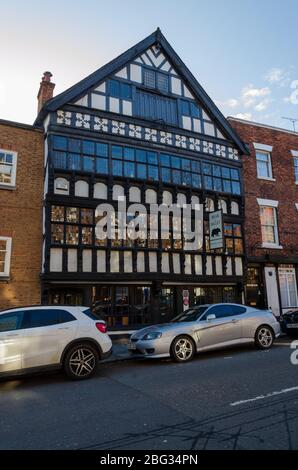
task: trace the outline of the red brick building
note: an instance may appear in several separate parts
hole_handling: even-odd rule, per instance
[[[298,256],[298,134],[287,130],[233,118],[229,118],[230,122],[242,140],[249,146],[251,156],[243,158],[243,171],[245,198],[245,238],[247,258],[247,268],[245,286],[246,303],[253,305],[271,307],[275,314],[279,314],[292,307],[298,306],[297,290]]]
[[[8,121],[0,120],[0,309],[22,305],[40,303],[40,278],[42,243],[42,216],[43,196],[44,154],[43,131],[29,125]]]

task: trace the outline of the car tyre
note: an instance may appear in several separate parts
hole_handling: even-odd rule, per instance
[[[266,350],[271,348],[273,344],[275,335],[271,327],[270,327],[266,325],[262,325],[256,330],[255,337],[255,344],[258,349]]]
[[[68,350],[64,358],[63,364],[63,368],[67,376],[72,380],[85,380],[89,378],[94,375],[98,368],[99,359],[99,355],[97,350],[92,345],[85,343],[81,343],[75,345]]]
[[[187,362],[193,359],[195,352],[195,346],[194,342],[189,336],[185,335],[182,335],[177,337],[172,341],[170,352],[172,358],[177,362]]]

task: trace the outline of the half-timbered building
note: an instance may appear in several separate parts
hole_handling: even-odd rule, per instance
[[[230,125],[158,29],[154,33],[64,92],[46,102],[38,114],[36,124],[44,127],[46,134],[44,236],[42,280],[43,302],[86,304],[103,311],[111,327],[123,327],[171,318],[182,309],[183,297],[189,296],[190,304],[223,301],[242,301],[244,253],[243,233],[244,205],[242,189],[241,155],[247,154],[247,149]],[[183,239],[177,241],[171,232],[166,240],[159,236],[133,240],[98,240],[95,233],[97,220],[96,207],[103,201],[116,206],[118,199],[125,196],[128,203],[150,204],[193,203],[204,204],[204,238],[202,246],[196,251],[187,251]],[[222,209],[224,223],[225,247],[211,251],[209,243],[208,212]]]

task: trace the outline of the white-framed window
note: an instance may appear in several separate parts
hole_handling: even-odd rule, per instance
[[[16,179],[17,157],[17,153],[9,150],[0,149],[0,188],[14,188],[16,184]]]
[[[278,246],[279,244],[278,234],[277,215],[277,211],[276,207],[265,206],[261,205],[260,208],[260,216],[261,226],[262,240],[263,246],[273,245]]]
[[[278,228],[277,213],[277,209],[279,202],[275,200],[257,198],[257,201],[260,208],[260,218],[262,238],[262,246],[265,248],[273,248],[280,249],[282,248],[279,244]]]
[[[295,177],[295,181],[298,185],[298,156],[296,157],[294,157],[294,169]]]
[[[271,154],[268,152],[256,150],[257,172],[258,179],[259,178],[265,178],[272,179]]]
[[[291,150],[291,153],[293,157],[294,169],[295,181],[298,186],[298,150]]]
[[[280,289],[282,308],[296,307],[298,305],[297,292],[296,277],[294,268],[278,268],[279,279]]]
[[[272,169],[271,154],[272,150],[272,146],[270,146],[262,144],[254,143],[254,145],[256,156],[257,173],[257,177],[261,179],[268,179],[273,180]]]
[[[0,278],[3,277],[9,277],[10,269],[11,252],[12,240],[10,237],[1,237],[0,235]]]

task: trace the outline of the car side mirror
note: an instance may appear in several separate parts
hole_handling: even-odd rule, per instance
[[[211,314],[209,315],[208,315],[206,319],[208,321],[206,322],[210,322],[216,319],[216,315],[215,314]]]

